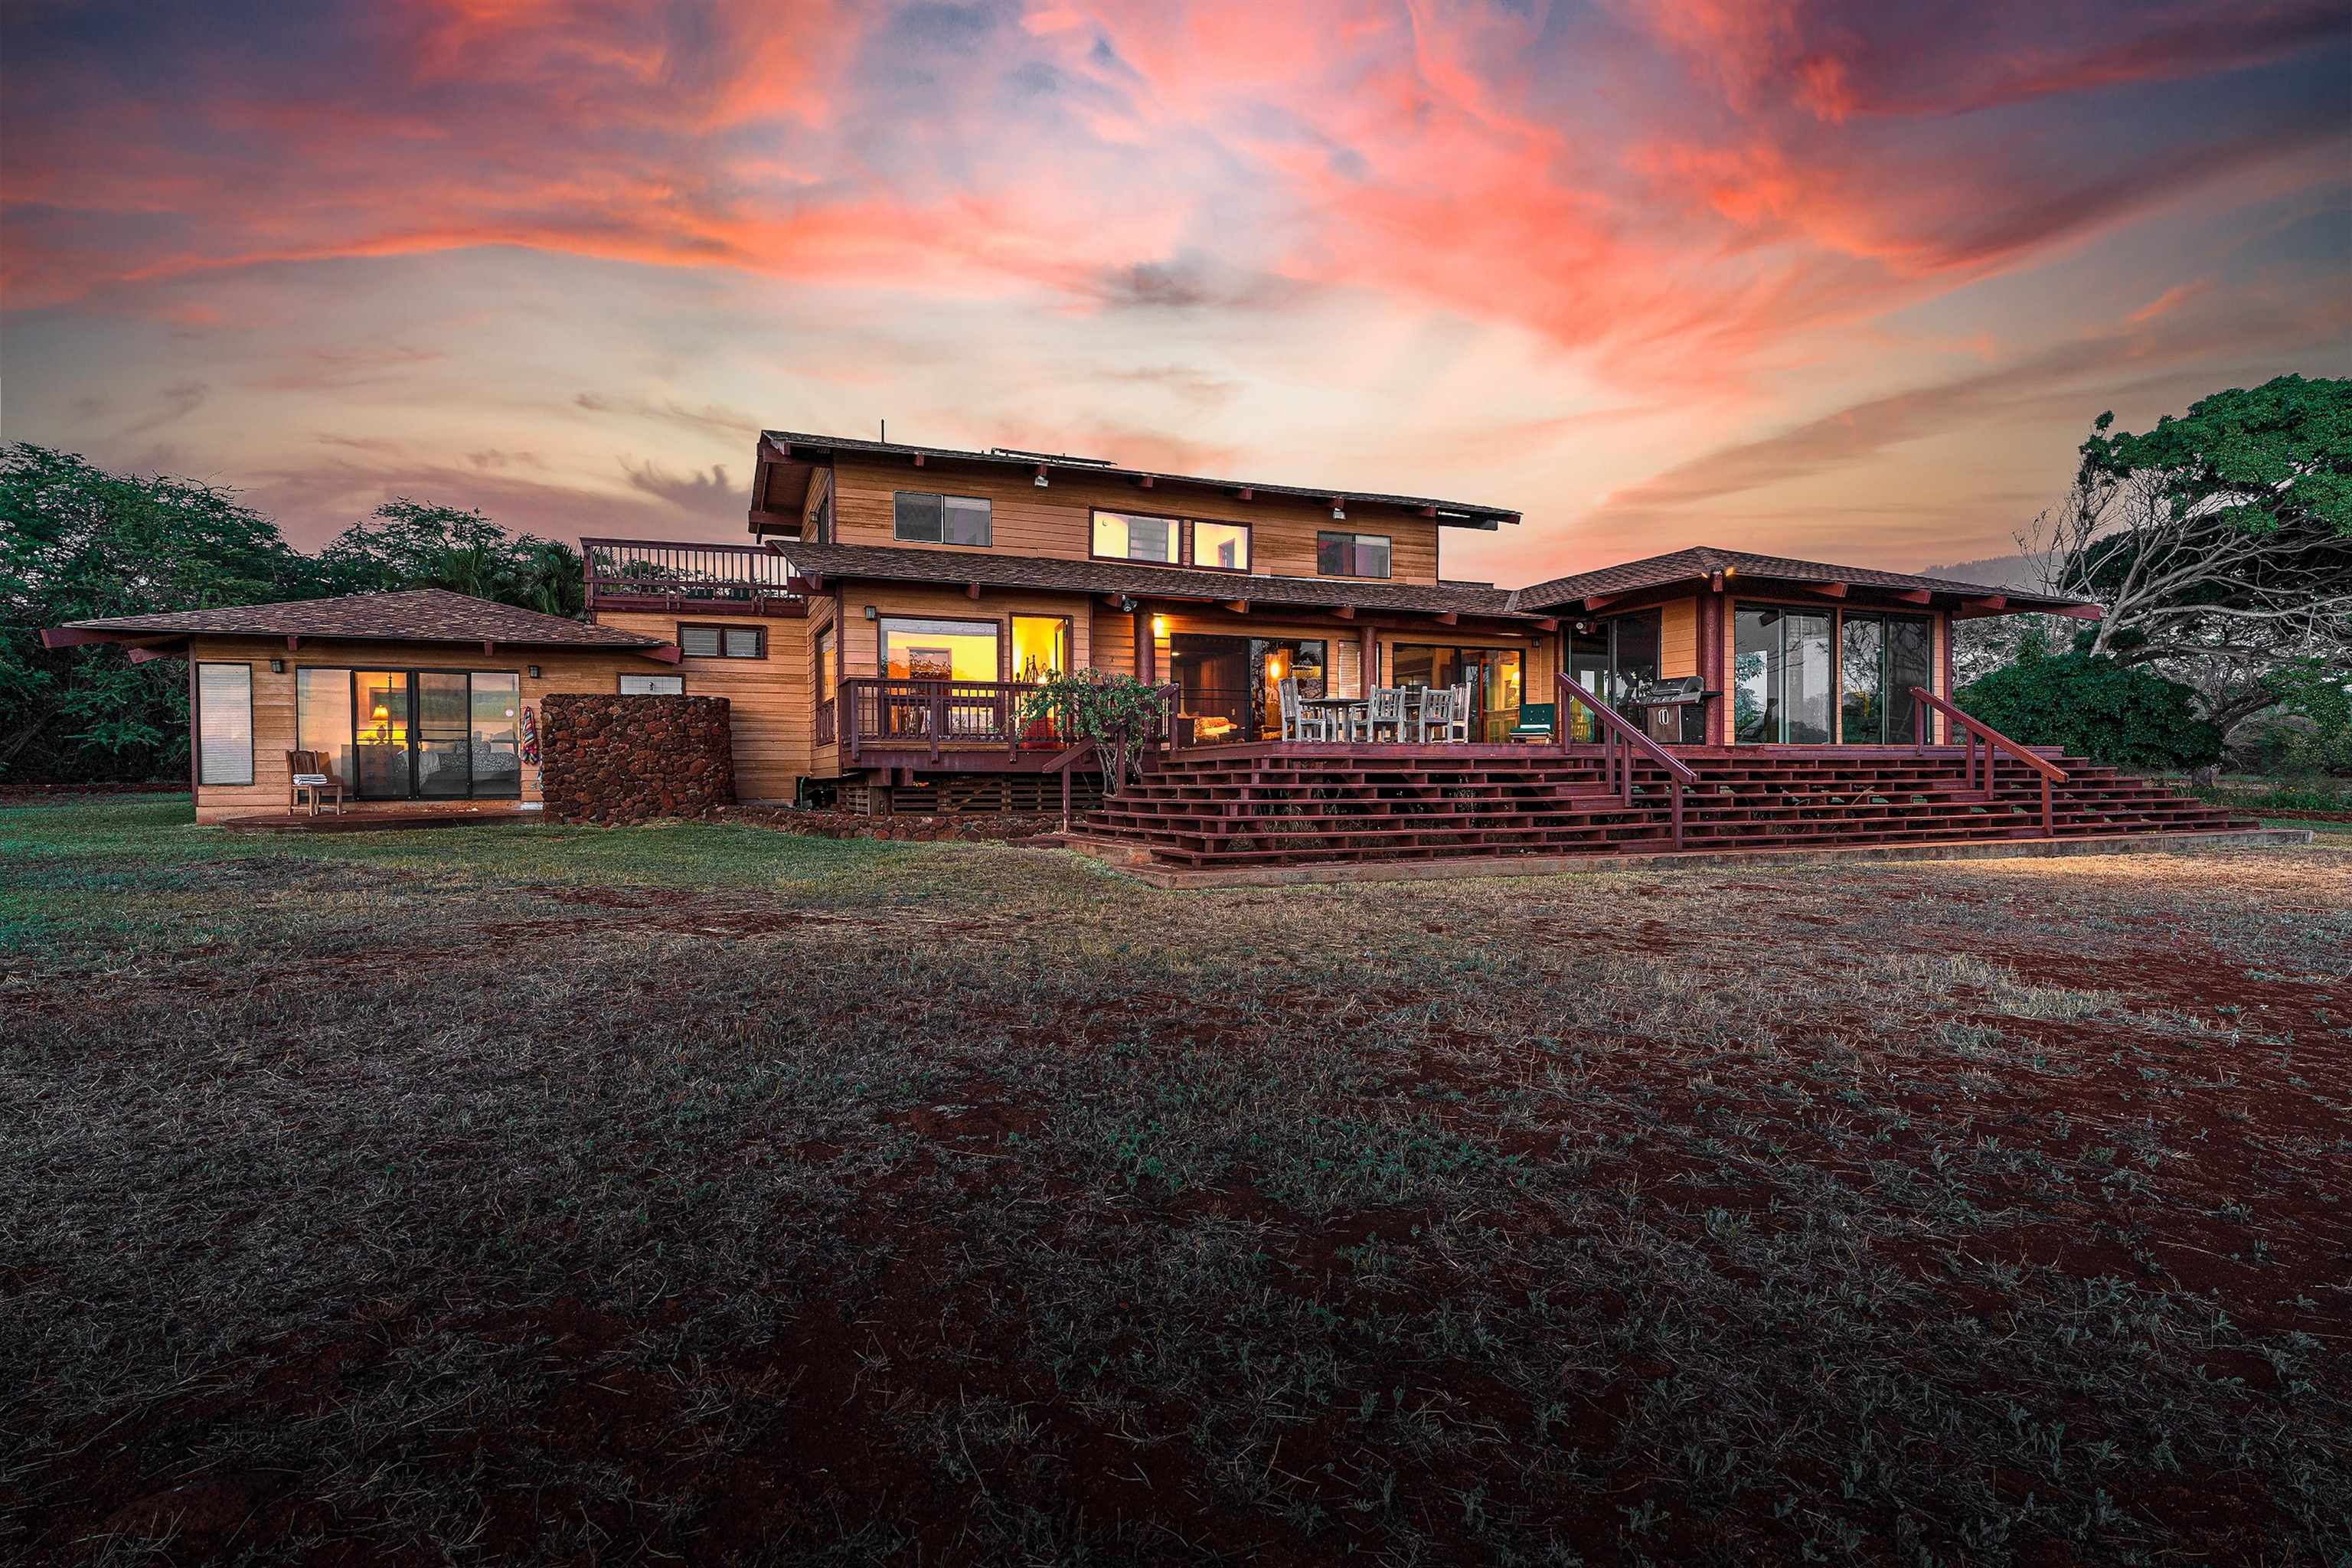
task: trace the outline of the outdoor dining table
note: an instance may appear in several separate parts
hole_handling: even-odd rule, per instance
[[[1370,701],[1368,698],[1325,697],[1301,700],[1301,709],[1325,710],[1338,716],[1344,732],[1351,710],[1369,710]],[[1423,693],[1427,689],[1418,685],[1403,688],[1401,731],[1416,726]]]

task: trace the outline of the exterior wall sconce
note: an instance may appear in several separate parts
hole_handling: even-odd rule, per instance
[[[541,675],[541,669],[540,666],[534,665],[526,666],[528,678],[535,679],[540,679]]]
[[[878,619],[878,613],[877,607],[870,604],[864,605],[864,618],[868,621],[875,621]]]
[[[1331,510],[1331,518],[1335,521],[1345,521],[1346,515],[1343,505],[1334,504]]]
[[[284,674],[284,659],[273,657],[269,661],[270,671],[274,674]]]
[[[1045,489],[1049,487],[1047,469],[1041,464],[1035,470],[1034,480],[1035,488]]]

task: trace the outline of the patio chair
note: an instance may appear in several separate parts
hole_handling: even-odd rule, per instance
[[[1286,677],[1277,682],[1277,696],[1280,711],[1282,739],[1286,741],[1303,740],[1324,741],[1331,738],[1328,714],[1318,709],[1308,709],[1301,702],[1297,677]]]
[[[1365,725],[1365,739],[1378,742],[1384,728],[1391,732],[1391,739],[1401,742],[1404,737],[1404,690],[1402,687],[1376,686],[1368,703]]]
[[[1440,738],[1466,744],[1475,739],[1471,731],[1475,717],[1474,689],[1471,683],[1465,681],[1452,687],[1452,715],[1447,733]]]
[[[286,754],[289,775],[289,814],[307,801],[311,816],[318,816],[322,802],[331,801],[333,815],[343,815],[347,791],[344,784],[335,776],[324,752],[307,750],[289,750]]]
[[[1507,732],[1507,739],[1514,742],[1549,742],[1552,738],[1552,728],[1557,713],[1557,703],[1523,703],[1518,710],[1517,723]]]
[[[1418,740],[1424,742],[1433,740],[1451,742],[1455,723],[1454,710],[1457,693],[1455,689],[1447,687],[1431,687],[1423,689],[1420,697],[1417,733]]]

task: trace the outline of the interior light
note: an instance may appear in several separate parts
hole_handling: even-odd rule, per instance
[[[371,719],[376,721],[383,721],[388,718],[388,710],[383,704],[377,704],[372,709]]]
[[[1154,616],[1151,623],[1154,638],[1166,637],[1168,633],[1168,623],[1165,616]]]

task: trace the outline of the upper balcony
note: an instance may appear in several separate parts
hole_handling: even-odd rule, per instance
[[[793,566],[786,557],[761,545],[709,544],[585,537],[581,541],[586,603],[588,609],[709,615],[791,616],[805,613],[805,599],[793,585]]]

